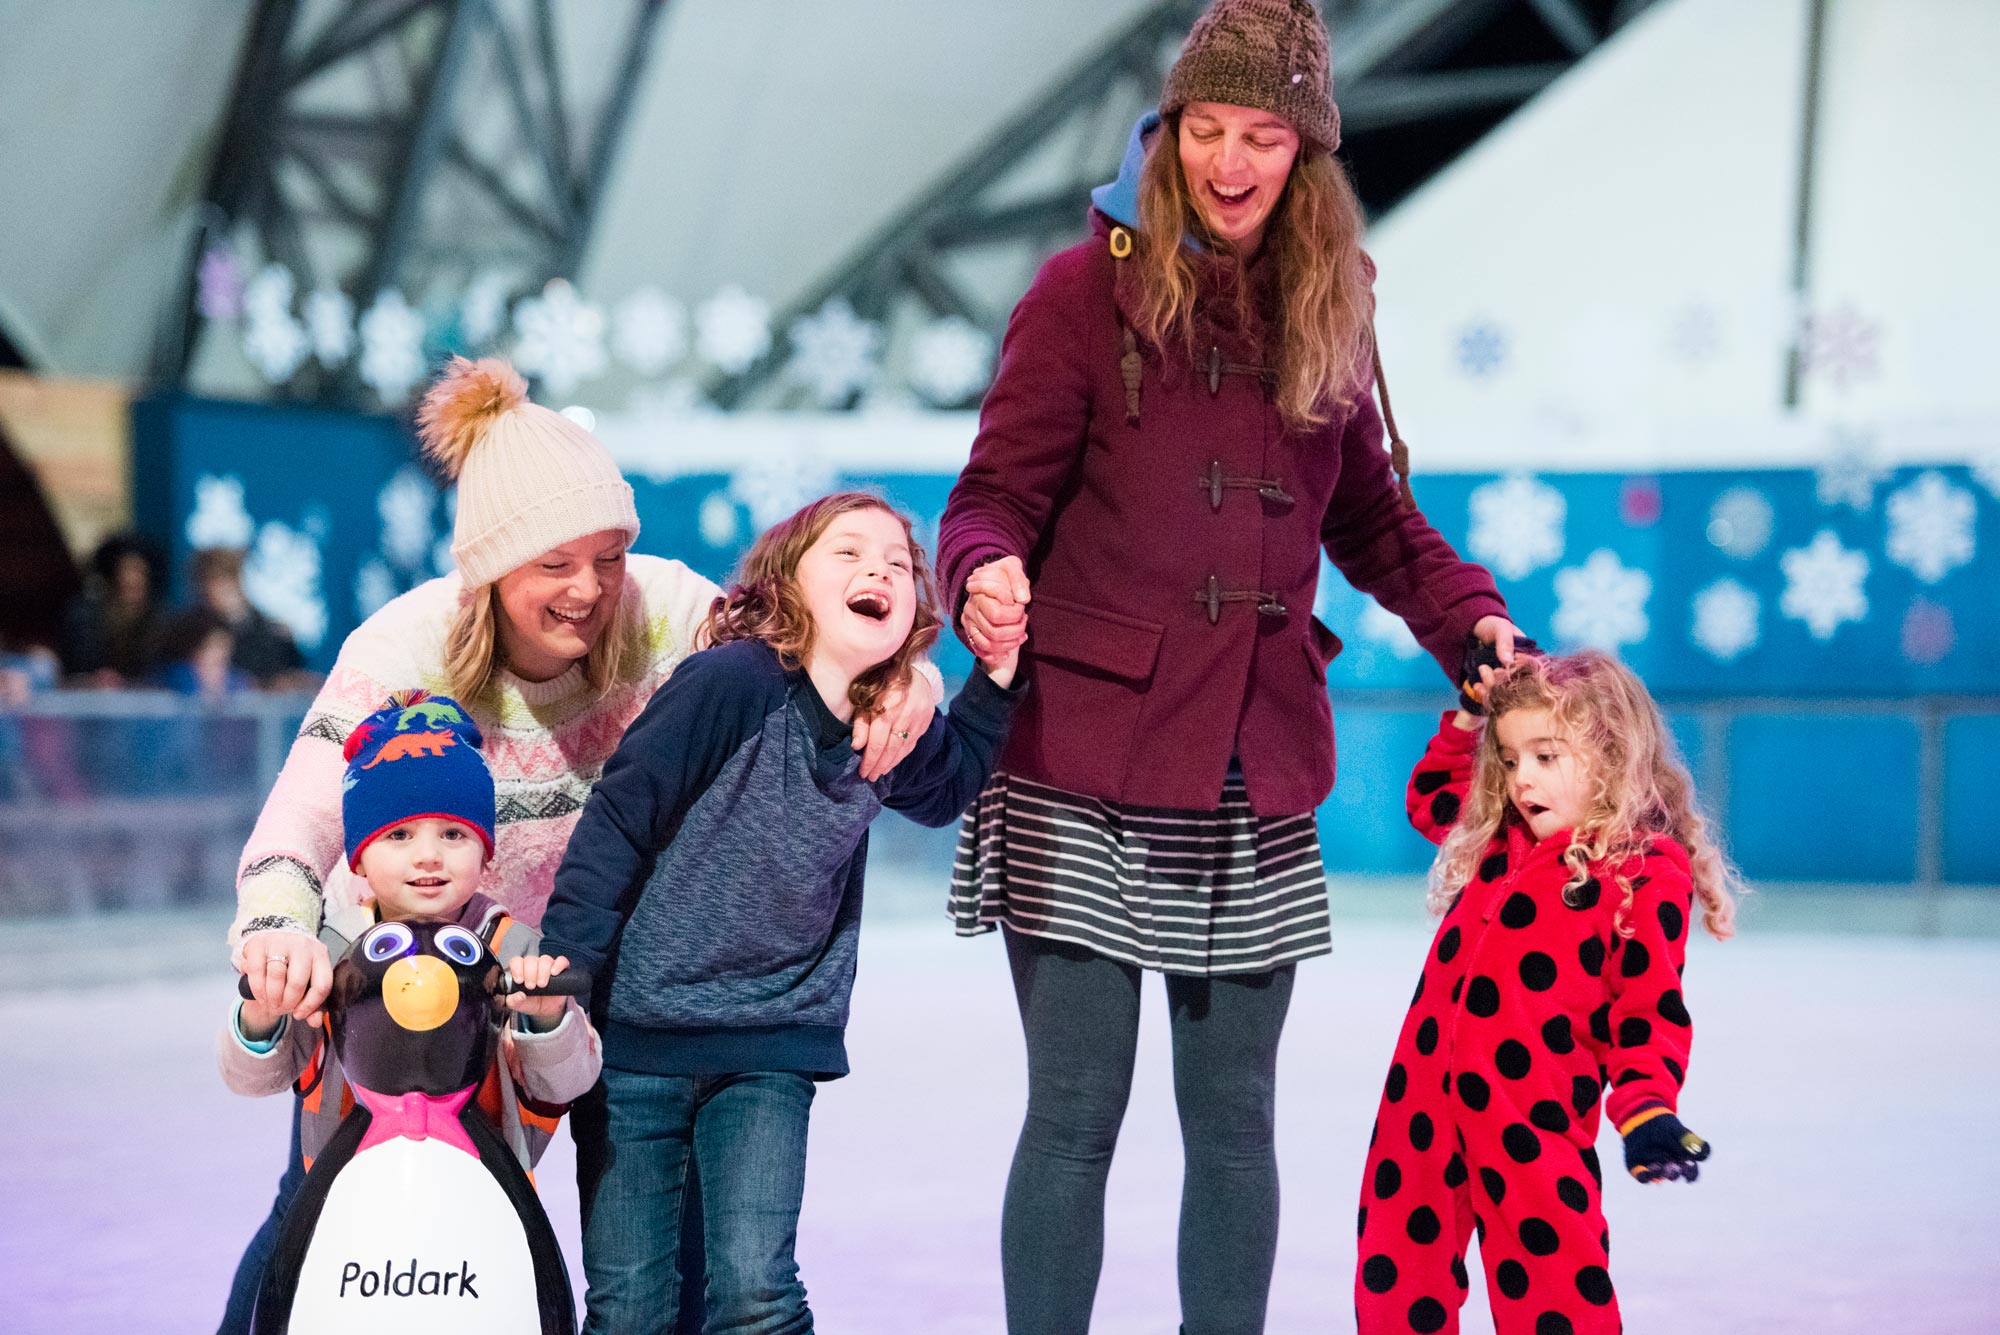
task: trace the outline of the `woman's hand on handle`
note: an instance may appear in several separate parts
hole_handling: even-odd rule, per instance
[[[243,940],[242,952],[243,972],[254,999],[259,1005],[304,1023],[321,1010],[331,986],[332,963],[328,951],[317,938],[290,931],[268,930],[253,933]]]
[[[969,645],[982,660],[999,660],[1026,644],[1031,587],[1020,558],[1010,555],[978,567],[967,580],[965,604],[960,619]]]
[[[911,753],[943,701],[942,685],[935,668],[926,664],[905,682],[891,687],[883,694],[881,710],[854,720],[853,746],[864,752],[860,776],[871,783],[891,770]]]
[[[1472,633],[1479,639],[1494,645],[1502,667],[1511,666],[1514,656],[1516,639],[1526,638],[1516,625],[1508,619],[1498,615],[1490,614],[1479,619],[1472,629]]]

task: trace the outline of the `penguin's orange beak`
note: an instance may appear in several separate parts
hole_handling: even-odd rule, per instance
[[[385,1009],[398,1025],[413,1032],[429,1031],[441,1025],[458,1009],[459,985],[456,975],[444,961],[427,954],[401,957],[383,975],[382,992]]]

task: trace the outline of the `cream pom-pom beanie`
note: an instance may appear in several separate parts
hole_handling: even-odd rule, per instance
[[[578,423],[528,400],[525,380],[504,360],[455,358],[424,399],[417,418],[423,448],[457,482],[458,497],[452,553],[467,588],[486,584],[553,548],[594,533],[616,529],[635,541],[640,529],[632,491],[605,447]]]

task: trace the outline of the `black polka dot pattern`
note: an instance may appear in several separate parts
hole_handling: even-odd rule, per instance
[[[1676,989],[1668,989],[1660,998],[1656,1006],[1657,1012],[1662,1019],[1671,1024],[1681,1027],[1688,1027],[1692,1022],[1685,1007],[1680,991]]]
[[[1428,796],[1443,788],[1451,780],[1449,772],[1441,770],[1417,772],[1412,781],[1412,785],[1419,795]]]
[[[1491,1092],[1490,1087],[1484,1078],[1473,1072],[1460,1072],[1457,1077],[1457,1086],[1460,1099],[1468,1108],[1475,1112],[1483,1111],[1489,1104]]]
[[[1428,1017],[1421,1023],[1415,1036],[1415,1046],[1418,1053],[1427,1056],[1435,1051],[1439,1037],[1439,1027],[1435,1017]]]
[[[1402,1176],[1399,1166],[1392,1160],[1384,1159],[1378,1163],[1374,1177],[1373,1187],[1377,1200],[1385,1200],[1394,1196],[1402,1185]]]
[[[1590,1205],[1589,1190],[1578,1179],[1564,1174],[1557,1179],[1556,1188],[1558,1199],[1569,1209],[1580,1214],[1587,1213]]]
[[[1506,874],[1508,863],[1506,852],[1500,851],[1491,854],[1482,861],[1478,873],[1479,877],[1482,881],[1491,882]]]
[[[1447,1310],[1439,1300],[1424,1296],[1411,1304],[1408,1314],[1410,1328],[1421,1335],[1429,1335],[1442,1329],[1448,1318]]]
[[[1458,816],[1461,804],[1459,796],[1449,791],[1439,791],[1431,799],[1429,811],[1434,823],[1441,826],[1453,823]]]
[[[1385,1086],[1385,1096],[1390,1103],[1399,1103],[1406,1093],[1407,1077],[1406,1068],[1400,1063],[1394,1063],[1391,1068]]]
[[[1529,1287],[1529,1277],[1526,1268],[1519,1262],[1510,1258],[1501,1262],[1494,1270],[1494,1280],[1501,1293],[1509,1299],[1518,1300],[1525,1296]]]
[[[1575,1281],[1578,1292],[1587,1302],[1600,1307],[1610,1304],[1614,1297],[1614,1290],[1608,1273],[1603,1267],[1592,1265],[1578,1271]]]
[[[1603,942],[1594,935],[1585,939],[1580,945],[1578,951],[1579,961],[1585,972],[1594,977],[1601,976],[1606,958],[1606,952]]]
[[[1566,892],[1565,901],[1573,910],[1586,911],[1595,908],[1602,898],[1602,887],[1597,878],[1591,877],[1572,890]]]
[[[1531,926],[1536,919],[1537,911],[1533,899],[1525,893],[1515,891],[1504,903],[1499,914],[1500,923],[1509,929],[1520,930]]]
[[[1437,1214],[1428,1206],[1419,1206],[1410,1213],[1406,1222],[1406,1232],[1410,1240],[1421,1245],[1427,1245],[1435,1241],[1441,1232],[1441,1226]]]
[[[1672,903],[1662,902],[1657,909],[1657,917],[1666,940],[1670,942],[1679,940],[1685,928],[1685,916],[1680,908]]]
[[[1469,1290],[1469,1276],[1462,1256],[1454,1255],[1451,1261],[1451,1272],[1454,1282],[1461,1292]]]
[[[1627,979],[1640,978],[1651,966],[1651,956],[1646,946],[1638,940],[1630,940],[1625,942],[1620,954],[1620,974]]]
[[[1427,1151],[1433,1142],[1434,1134],[1434,1125],[1429,1115],[1419,1111],[1411,1117],[1408,1130],[1411,1145],[1420,1152]]]
[[[1522,958],[1518,971],[1522,984],[1534,992],[1548,991],[1555,984],[1557,973],[1555,962],[1547,953],[1533,950]]]
[[[1610,1014],[1610,1007],[1608,1002],[1595,1009],[1589,1017],[1589,1029],[1594,1039],[1600,1043],[1607,1044],[1611,1041],[1609,1018]]]
[[[1553,1100],[1540,1100],[1530,1108],[1529,1120],[1532,1125],[1548,1132],[1559,1134],[1566,1132],[1570,1125],[1569,1115],[1561,1104]]]
[[[1467,1181],[1468,1171],[1461,1153],[1454,1152],[1449,1159],[1443,1172],[1443,1183],[1449,1188],[1455,1188]]]
[[[1448,963],[1457,954],[1461,941],[1461,933],[1459,927],[1453,926],[1446,929],[1439,938],[1436,949],[1436,957],[1439,963]]]
[[[1644,1017],[1630,1016],[1621,1021],[1618,1031],[1618,1043],[1621,1048],[1631,1049],[1644,1046],[1651,1038],[1652,1026]]]
[[[1361,1269],[1362,1284],[1371,1292],[1381,1294],[1386,1293],[1394,1287],[1399,1273],[1392,1259],[1385,1254],[1378,1253],[1367,1258]]]
[[[1575,1043],[1568,1015],[1558,1015],[1553,1017],[1542,1026],[1541,1033],[1543,1042],[1551,1052],[1557,1055],[1567,1055],[1575,1049]]]
[[[1533,1335],[1574,1335],[1574,1326],[1568,1317],[1557,1311],[1551,1310],[1542,1313],[1537,1317]]]
[[[1500,1001],[1500,996],[1497,984],[1489,977],[1478,975],[1471,980],[1464,1005],[1469,1013],[1480,1018],[1489,1018],[1498,1012]]]
[[[1533,1162],[1540,1156],[1542,1149],[1539,1138],[1529,1126],[1523,1123],[1514,1123],[1503,1129],[1502,1144],[1506,1152],[1516,1163],[1525,1164]]]
[[[1505,1178],[1496,1170],[1490,1167],[1480,1167],[1479,1172],[1482,1185],[1488,1196],[1496,1205],[1503,1202],[1507,1189]]]
[[[1524,1248],[1532,1255],[1539,1257],[1553,1255],[1560,1247],[1560,1238],[1553,1226],[1541,1217],[1529,1216],[1522,1221],[1519,1228],[1519,1237]]]
[[[1502,1076],[1511,1080],[1525,1079],[1532,1068],[1532,1058],[1526,1045],[1511,1037],[1500,1044],[1495,1053],[1495,1067]]]
[[[1590,1076],[1577,1076],[1572,1078],[1571,1095],[1571,1105],[1578,1118],[1586,1117],[1596,1105],[1601,1091],[1598,1082]]]

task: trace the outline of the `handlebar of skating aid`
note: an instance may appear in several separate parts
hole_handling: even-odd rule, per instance
[[[553,976],[543,988],[517,986],[509,973],[502,971],[494,991],[495,995],[501,997],[517,992],[532,996],[586,996],[590,994],[593,982],[592,975],[586,971],[571,969]],[[238,995],[245,999],[255,999],[247,976],[239,975]]]

